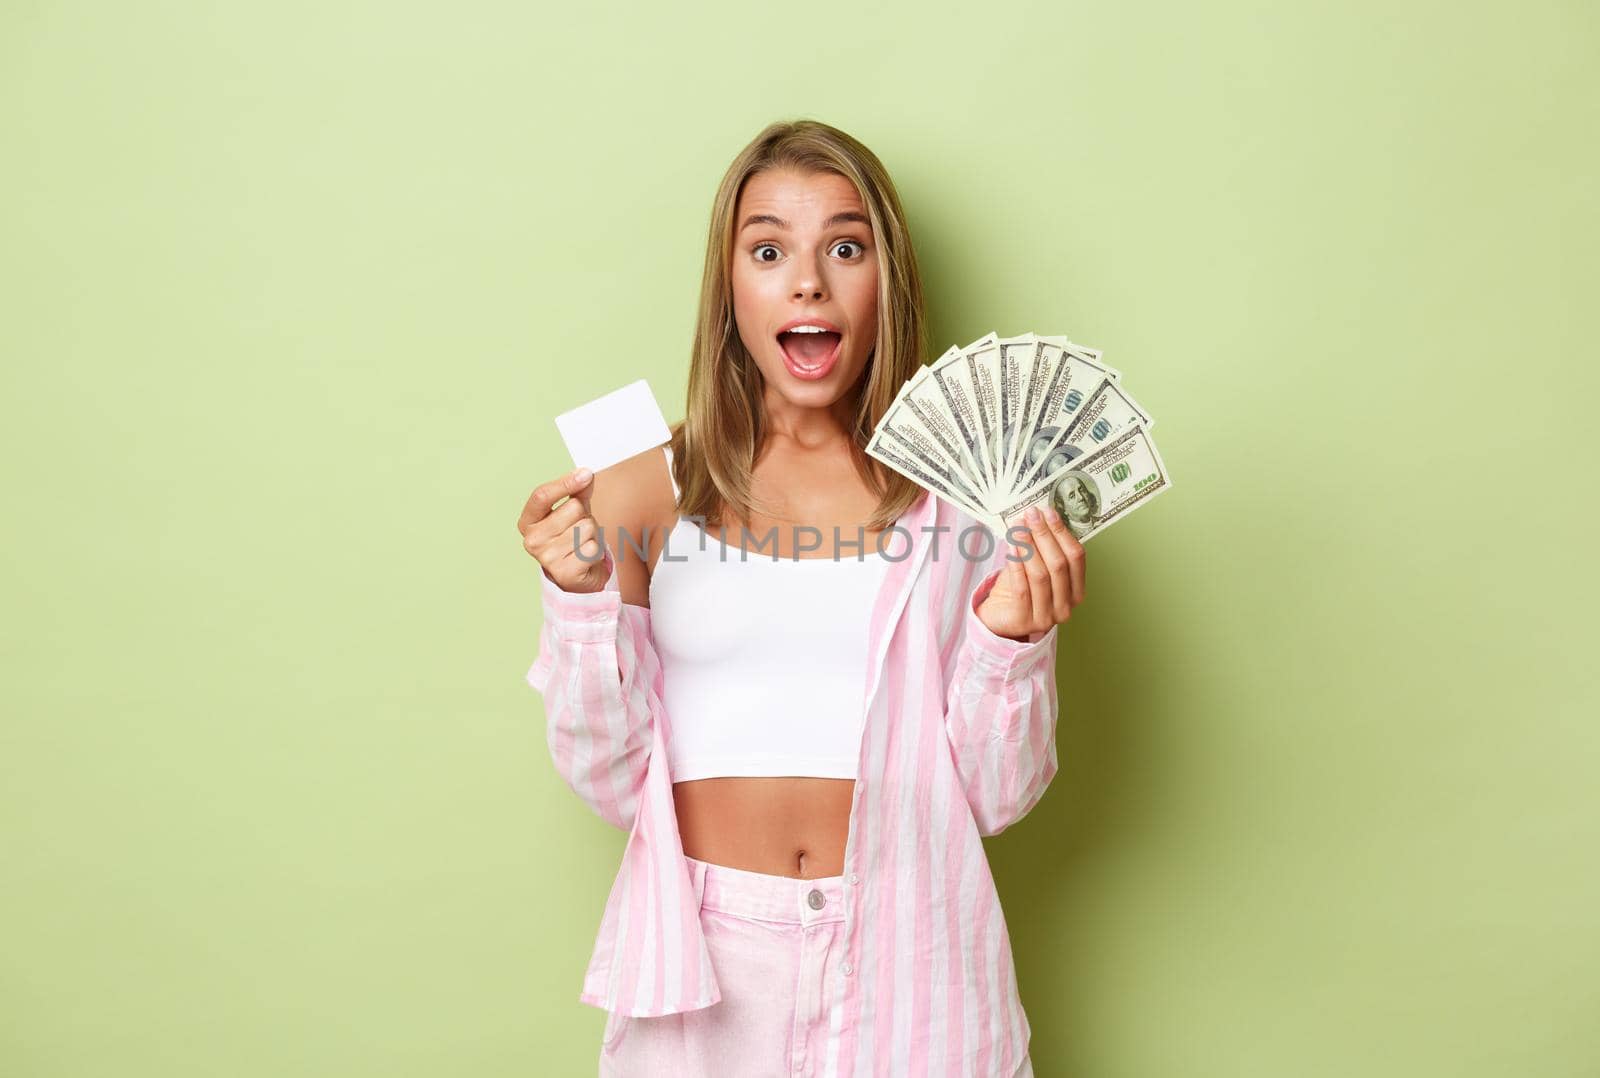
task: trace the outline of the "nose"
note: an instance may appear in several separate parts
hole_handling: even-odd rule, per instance
[[[816,263],[796,258],[795,280],[792,282],[793,298],[799,300],[821,300],[825,298],[826,291],[822,273]]]

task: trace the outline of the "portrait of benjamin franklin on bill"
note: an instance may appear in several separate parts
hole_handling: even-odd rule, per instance
[[[1074,470],[1066,473],[1053,486],[1051,496],[1053,507],[1066,523],[1075,537],[1079,537],[1092,528],[1100,509],[1101,500],[1093,480],[1085,473]]]

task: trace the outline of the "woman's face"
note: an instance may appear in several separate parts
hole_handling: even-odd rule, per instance
[[[799,406],[828,407],[845,395],[865,369],[877,338],[878,272],[874,237],[864,204],[852,183],[837,173],[766,170],[747,179],[737,204],[731,278],[735,319],[741,339],[771,389]],[[824,332],[794,332],[797,323],[819,326]]]

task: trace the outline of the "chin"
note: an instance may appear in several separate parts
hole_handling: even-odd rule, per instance
[[[818,382],[798,382],[788,378],[768,383],[785,400],[794,406],[813,408],[826,408],[832,406],[845,396],[850,384],[833,378]]]

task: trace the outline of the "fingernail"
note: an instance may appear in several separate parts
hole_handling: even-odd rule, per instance
[[[577,469],[574,474],[574,478],[577,482],[582,483],[586,482],[592,477],[592,472],[587,467]]]
[[[1053,506],[1048,506],[1045,511],[1047,515],[1047,521],[1054,523],[1059,522],[1060,518],[1058,513]]]
[[[1040,522],[1041,518],[1040,510],[1035,506],[1031,506],[1026,510],[1025,517],[1030,523],[1036,523]]]

